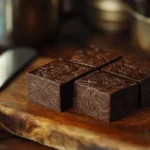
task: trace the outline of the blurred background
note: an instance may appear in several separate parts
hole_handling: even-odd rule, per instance
[[[89,47],[92,45],[105,49],[125,49],[126,51],[130,49],[139,49],[143,51],[150,52],[150,18],[149,20],[150,13],[149,9],[150,5],[150,1],[146,0],[45,0],[41,1],[31,0],[0,0],[0,45],[1,49],[19,46],[31,46],[35,47],[39,50],[41,54],[48,53],[49,46],[60,45],[61,49],[65,47],[65,48],[80,47]]]
[[[0,0],[0,45],[1,49],[19,46],[31,46],[36,48],[42,54],[51,55],[53,47],[55,47],[55,50],[61,48],[63,53],[67,53],[67,49],[88,47],[93,46],[99,47],[103,49],[112,49],[130,51],[138,50],[146,52],[150,52],[150,18],[149,20],[150,12],[150,1],[146,0],[45,0],[41,1],[33,0]]]

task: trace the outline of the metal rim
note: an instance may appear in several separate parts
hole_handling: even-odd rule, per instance
[[[91,7],[94,7],[102,11],[117,12],[121,12],[125,11],[124,7],[124,3],[121,2],[123,1],[117,0],[118,1],[108,0],[99,0],[93,1],[89,0],[87,4]]]
[[[146,23],[150,23],[150,18],[142,15],[139,13],[133,10],[130,6],[126,5],[126,9],[130,14],[132,16],[138,20],[140,20]]]

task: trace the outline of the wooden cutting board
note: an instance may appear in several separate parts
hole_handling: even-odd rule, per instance
[[[107,124],[103,122],[95,120],[95,119],[78,114],[72,109],[62,113],[58,113],[28,102],[26,98],[26,72],[42,65],[50,61],[51,59],[39,58],[23,73],[10,84],[5,90],[0,93],[0,125],[6,130],[14,134],[37,142],[48,146],[64,150],[86,150],[84,149],[93,150],[150,150],[150,108],[144,108],[137,110],[137,112],[119,121],[113,123]]]

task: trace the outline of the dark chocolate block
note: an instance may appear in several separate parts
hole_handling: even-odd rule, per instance
[[[113,75],[100,71],[96,71],[80,79],[75,81],[74,88],[74,107],[77,112],[91,116],[104,121],[109,122],[117,120],[122,118],[123,117],[136,110],[137,103],[138,97],[138,87],[136,83],[130,80],[121,78],[122,77],[117,77]]]
[[[139,83],[139,99],[138,106],[145,106],[150,105],[150,61],[144,60],[138,60],[131,58],[126,57],[102,69],[104,71],[121,76],[127,78],[128,78],[135,81]]]
[[[100,50],[96,49],[98,50],[94,49],[96,50],[81,50],[74,53],[71,57],[66,59],[67,61],[83,65],[88,66],[95,68],[100,68],[112,62],[121,58],[121,54],[117,52],[113,52]]]
[[[62,111],[71,107],[72,107],[73,103],[73,84],[75,80],[91,71],[91,68],[86,66],[80,66],[80,65],[67,62],[58,60],[59,61],[54,61],[28,73],[27,77],[28,95],[28,100],[34,103],[36,103],[49,108],[53,110],[61,112]]]

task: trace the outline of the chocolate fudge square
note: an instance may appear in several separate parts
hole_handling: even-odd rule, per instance
[[[113,74],[124,77],[124,78],[128,78],[137,82],[138,84],[139,82],[139,98],[138,107],[142,105],[143,106],[150,106],[150,61],[139,59],[138,60],[134,58],[130,57],[124,57],[123,59],[116,62],[107,66],[108,67],[103,68],[102,70],[110,73]]]
[[[130,80],[121,78],[122,77],[117,77],[113,75],[100,71],[96,71],[80,79],[75,81],[74,88],[74,107],[76,111],[82,114],[88,115],[107,122],[115,121],[122,118],[127,115],[136,110],[137,103],[138,97],[138,87],[136,83]]]
[[[58,60],[59,61],[54,61],[36,69],[28,73],[27,78],[28,95],[27,96],[28,100],[34,103],[39,104],[42,106],[48,107],[50,109],[60,112],[64,110],[72,107],[73,103],[73,84],[75,80],[91,71],[91,68],[86,66],[80,66],[80,65]]]
[[[79,50],[75,52],[72,56],[66,59],[68,61],[74,63],[83,65],[88,66],[95,68],[100,68],[119,59],[121,58],[121,54],[117,52],[110,51],[106,51],[97,49],[93,50],[95,49],[88,50],[84,49],[86,50]]]

